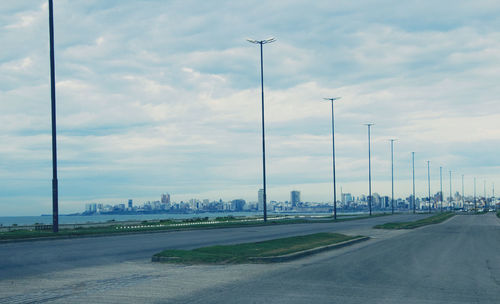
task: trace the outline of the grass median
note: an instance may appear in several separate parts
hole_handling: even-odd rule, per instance
[[[359,238],[361,236],[351,236],[335,233],[318,233],[314,234],[284,238],[252,243],[244,243],[232,245],[221,245],[199,248],[191,250],[165,250],[152,256],[163,259],[159,261],[169,263],[194,264],[218,264],[241,263],[247,263],[252,262],[252,258],[269,257],[280,256],[329,245]]]
[[[451,212],[444,212],[446,213],[441,213],[422,219],[410,222],[391,222],[374,226],[374,228],[379,229],[412,229],[428,225],[440,223],[454,216],[455,214]]]
[[[339,216],[336,221],[329,217],[311,219],[307,218],[284,217],[282,218],[269,218],[267,222],[263,222],[262,218],[228,217],[219,217],[215,219],[202,218],[198,218],[179,220],[146,221],[140,224],[126,225],[119,222],[113,223],[108,226],[98,227],[80,227],[72,229],[61,229],[58,233],[54,233],[50,230],[35,230],[17,229],[14,227],[12,231],[8,231],[0,232],[0,241],[28,239],[59,238],[77,237],[107,235],[134,233],[146,233],[168,231],[203,229],[232,228],[240,227],[292,224],[323,223],[348,221],[365,219],[378,216],[386,216],[390,214],[382,214],[367,215],[355,216]]]

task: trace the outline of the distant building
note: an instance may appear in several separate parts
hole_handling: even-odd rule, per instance
[[[161,204],[166,204],[164,205],[170,206],[170,194],[166,193],[168,194],[162,194],[161,199]]]
[[[131,209],[132,209],[133,205],[133,201],[134,200],[130,199],[128,201],[128,208]]]
[[[300,191],[294,190],[292,190],[290,196],[290,200],[292,207],[295,207],[299,205],[300,201]]]
[[[238,211],[243,211],[245,203],[246,203],[245,200],[241,199],[236,199],[231,201],[231,210]]]
[[[264,191],[263,189],[259,189],[258,194],[258,210],[263,210],[264,208]]]

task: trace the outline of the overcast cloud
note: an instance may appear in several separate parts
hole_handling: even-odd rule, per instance
[[[390,194],[390,138],[397,138],[395,153],[396,196],[407,197],[411,189],[410,152],[416,151],[417,192],[426,196],[426,159],[431,161],[432,193],[439,189],[439,166],[443,166],[445,186],[449,183],[447,170],[453,170],[453,190],[461,188],[461,175],[466,174],[466,193],[472,194],[472,177],[478,177],[478,193],[482,194],[485,179],[489,196],[493,181],[500,185],[498,151],[500,147],[500,31],[500,4],[496,1],[233,1],[102,1],[54,0],[55,27],[60,208],[62,213],[81,211],[87,202],[123,202],[131,197],[136,203],[159,199],[161,193],[170,193],[175,201],[193,198],[257,200],[257,192],[261,185],[260,73],[258,47],[245,41],[247,37],[259,39],[275,36],[277,41],[264,47],[264,66],[266,93],[266,133],[269,200],[289,200],[289,190],[301,190],[304,201],[331,201],[331,116],[329,104],[322,97],[342,96],[335,109],[338,189],[358,195],[367,193],[367,131],[363,123],[373,122],[372,135],[373,193]],[[2,215],[34,215],[51,212],[51,147],[48,39],[48,6],[45,0],[0,2],[0,120],[0,208]]]

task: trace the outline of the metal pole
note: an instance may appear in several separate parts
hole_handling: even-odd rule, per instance
[[[429,213],[431,213],[431,200],[430,183],[430,161],[427,161],[428,169],[428,191],[429,207]]]
[[[485,208],[487,208],[487,204],[486,191],[486,181],[484,181],[484,196],[485,204]]]
[[[267,220],[267,205],[266,200],[267,196],[266,189],[266,177],[265,154],[265,136],[264,113],[264,97],[263,74],[263,43],[261,40],[260,44],[261,74],[261,86],[262,114],[262,140],[263,162],[263,202],[264,222],[268,221]]]
[[[413,205],[413,212],[415,215],[416,210],[416,206],[415,201],[416,203],[415,196],[415,171],[414,160],[415,152],[412,152],[412,166],[413,170],[412,171],[413,179],[412,177],[413,183],[413,199],[412,197]]]
[[[442,179],[442,166],[440,166],[440,200],[441,206],[440,210],[442,213],[443,200],[443,196]]]
[[[369,169],[369,214],[371,217],[372,213],[372,203],[371,184],[371,145],[370,141],[371,135],[370,131],[373,124],[369,123],[365,125],[369,126],[368,127],[368,151]]]
[[[476,195],[476,177],[474,177],[474,207],[476,212],[477,212],[477,208]]]
[[[267,222],[267,199],[266,178],[265,155],[265,127],[264,120],[265,122],[264,115],[264,101],[263,68],[263,44],[274,42],[277,39],[273,38],[268,39],[264,40],[257,41],[259,40],[247,39],[248,41],[255,44],[259,44],[260,48],[260,56],[261,78],[261,88],[262,110],[262,142],[263,164],[263,204],[264,218],[264,222]]]
[[[464,176],[462,173],[462,208],[466,207],[465,206],[464,195]]]
[[[391,143],[391,175],[392,197],[391,202],[392,214],[394,214],[394,153],[393,144],[395,140],[396,139],[390,139]]]
[[[450,206],[453,206],[454,207],[453,201],[452,190],[452,172],[450,169],[449,173],[450,181],[449,180],[450,184]]]
[[[52,184],[53,218],[53,232],[57,233],[59,229],[58,224],[58,190],[57,167],[56,123],[56,100],[55,77],[55,66],[54,43],[54,36],[53,13],[53,1],[49,0],[49,27],[50,49],[50,65],[51,87],[51,110],[52,132],[52,153],[53,175]]]
[[[337,213],[336,194],[336,183],[335,164],[335,150],[334,131],[334,106],[333,104],[334,100],[332,97],[331,101],[332,121],[332,148],[333,168],[333,183],[334,203],[334,220],[338,219],[337,218]]]

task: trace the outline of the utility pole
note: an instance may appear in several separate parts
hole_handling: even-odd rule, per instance
[[[465,208],[465,204],[464,191],[464,176],[462,173],[462,208]]]

